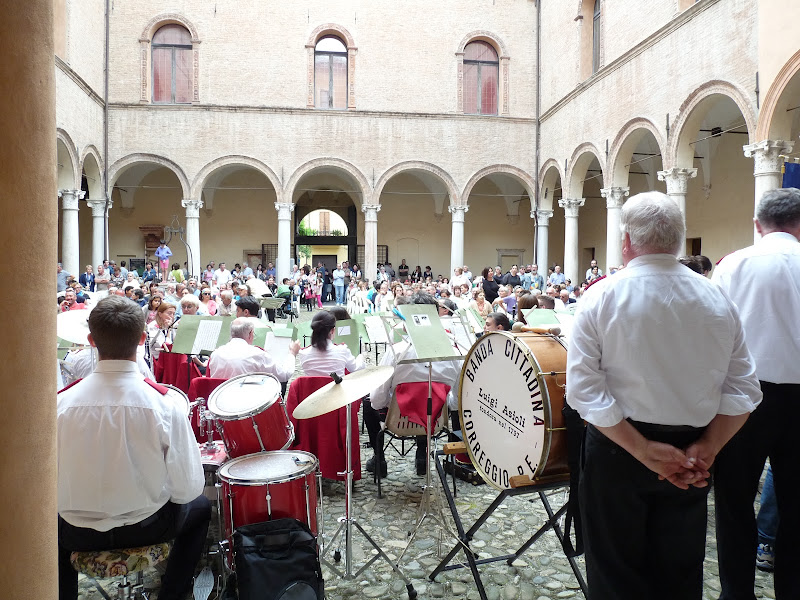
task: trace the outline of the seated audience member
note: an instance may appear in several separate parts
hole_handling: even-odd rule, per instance
[[[144,315],[140,307],[123,298],[110,297],[100,301],[89,316],[90,344],[98,349],[99,363],[94,373],[59,393],[57,402],[58,460],[58,538],[59,598],[73,600],[78,597],[78,574],[70,564],[70,552],[75,551],[109,550],[149,545],[174,540],[158,595],[161,600],[183,600],[190,591],[195,569],[205,546],[211,511],[209,500],[203,495],[204,475],[197,444],[184,408],[166,396],[167,389],[143,379],[136,365],[136,347],[144,342]]]
[[[255,333],[255,324],[250,316],[237,317],[231,324],[230,329],[231,340],[218,348],[212,353],[208,362],[209,368],[209,376],[214,378],[229,379],[239,375],[257,373],[265,373],[273,375],[281,382],[286,382],[293,375],[295,364],[295,359],[300,347],[299,343],[295,341],[290,343],[289,352],[286,356],[275,359],[262,349],[252,345]]]
[[[221,302],[217,304],[217,316],[230,316],[236,313],[236,307],[233,301],[233,294],[231,290],[224,290],[220,292]]]
[[[64,300],[59,305],[60,312],[67,312],[71,310],[81,310],[87,308],[86,304],[77,302],[77,297],[75,291],[71,288],[67,287],[64,293]]]
[[[538,307],[537,297],[539,297],[538,290],[534,290],[536,293],[523,294],[518,301],[517,309],[516,322],[519,322],[523,324],[527,324],[524,313],[534,308]]]
[[[487,316],[485,324],[484,332],[497,331],[511,331],[511,324],[507,315],[499,312],[493,312]]]
[[[336,321],[341,319],[331,311],[321,311],[315,314],[311,322],[312,333],[310,346],[299,351],[300,366],[306,376],[329,376],[333,371],[341,376],[345,376],[345,370],[353,372],[364,367],[364,360],[362,354],[355,358],[345,344],[335,344],[333,340],[335,333]],[[344,319],[349,319],[349,315],[345,315]],[[334,308],[343,309],[339,306]]]

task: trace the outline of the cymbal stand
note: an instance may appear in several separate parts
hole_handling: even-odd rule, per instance
[[[417,593],[410,581],[399,568],[364,529],[353,516],[352,497],[353,476],[352,457],[351,404],[347,404],[346,418],[346,467],[345,516],[339,519],[339,526],[330,542],[325,547],[319,559],[339,577],[346,580],[355,579],[374,562],[381,558],[402,578],[406,585],[409,600],[413,600],[417,597]],[[353,525],[373,547],[378,552],[353,575],[352,545]],[[345,542],[345,569],[343,573],[324,557],[342,532],[344,532]],[[331,373],[331,376],[338,385],[343,379],[336,373]],[[334,562],[340,561],[340,552],[338,548],[334,555]]]
[[[425,520],[430,518],[440,527],[440,536],[442,531],[447,531],[444,515],[444,507],[432,484],[431,469],[432,416],[432,363],[428,362],[428,393],[426,414],[426,467],[425,482],[422,488],[422,494],[417,513],[416,523],[413,529],[409,534],[408,542],[398,558],[398,564],[410,547]],[[432,511],[437,509],[437,513]],[[435,509],[433,504],[437,505]]]

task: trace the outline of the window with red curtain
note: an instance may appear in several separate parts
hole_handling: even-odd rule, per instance
[[[192,77],[192,48],[190,32],[184,27],[177,24],[167,24],[157,30],[152,39],[152,58],[153,90],[152,97],[154,103],[191,103],[193,82]]]
[[[485,114],[496,115],[498,111],[498,92],[499,62],[496,50],[488,42],[474,41],[466,45],[463,63],[463,104],[464,112],[470,114]]]
[[[345,109],[347,105],[347,51],[343,42],[335,37],[324,37],[318,41],[315,50],[315,104],[316,108],[337,109]]]

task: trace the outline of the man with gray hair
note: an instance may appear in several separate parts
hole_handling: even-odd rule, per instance
[[[290,342],[289,353],[276,362],[265,350],[252,345],[255,333],[255,326],[254,319],[250,317],[241,317],[232,321],[230,328],[231,340],[214,351],[209,360],[209,377],[228,379],[239,375],[253,373],[265,373],[274,375],[280,382],[287,382],[295,370],[295,358],[300,348],[300,343],[296,341]]]
[[[755,228],[763,237],[753,245],[728,255],[716,267],[712,280],[724,290],[738,307],[748,345],[753,353],[764,399],[748,421],[719,455],[715,475],[715,502],[722,600],[754,598],[754,564],[758,550],[758,560],[766,560],[774,553],[774,596],[780,600],[800,598],[800,572],[797,567],[800,556],[800,512],[797,507],[800,490],[800,446],[796,440],[796,419],[800,394],[800,336],[797,323],[800,307],[800,189],[789,188],[766,191],[756,211]],[[775,540],[758,539],[753,504],[767,456],[772,468],[777,505],[777,534]]]
[[[572,407],[588,422],[579,490],[590,600],[633,598],[701,599],[706,538],[706,502],[709,471],[717,452],[728,442],[760,402],[761,394],[737,309],[726,295],[705,278],[682,266],[676,257],[686,238],[683,216],[677,205],[663,193],[649,192],[634,196],[622,207],[623,256],[626,269],[591,286],[579,304],[568,349],[567,382]]]
[[[230,290],[222,290],[220,293],[221,302],[217,306],[217,316],[230,316],[236,313],[236,307],[233,301],[233,292]]]

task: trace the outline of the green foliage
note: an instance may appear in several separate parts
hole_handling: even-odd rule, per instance
[[[342,236],[344,235],[342,231],[337,229],[335,229],[330,232],[331,237],[332,236]]]

